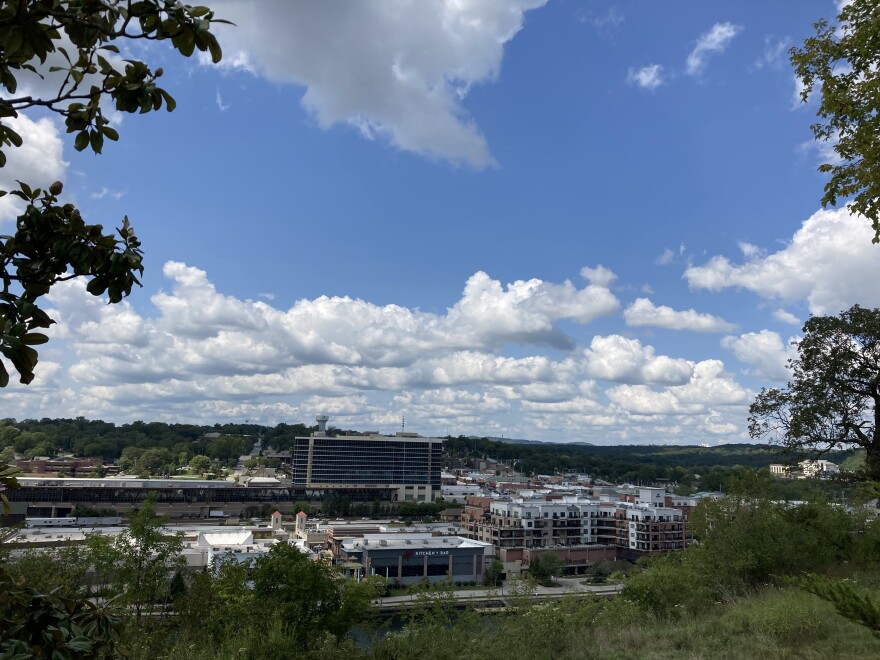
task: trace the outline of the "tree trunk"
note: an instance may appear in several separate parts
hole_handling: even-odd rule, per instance
[[[876,481],[880,481],[880,436],[866,446],[865,469],[866,476],[870,479]]]

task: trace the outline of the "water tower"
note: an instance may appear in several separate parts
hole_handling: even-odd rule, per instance
[[[328,415],[319,415],[315,417],[318,424],[318,434],[325,435],[326,433],[326,426],[329,419]]]

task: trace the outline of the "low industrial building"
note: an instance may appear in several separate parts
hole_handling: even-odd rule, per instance
[[[255,560],[267,554],[272,546],[280,542],[290,542],[307,554],[312,554],[303,542],[289,541],[287,534],[277,532],[270,527],[262,526],[171,525],[162,528],[162,534],[167,537],[179,536],[183,542],[182,555],[187,568],[200,569],[214,566],[217,560],[228,557],[240,562]],[[44,520],[29,521],[28,527],[21,529],[6,537],[0,547],[16,552],[83,544],[93,535],[116,537],[128,528],[119,524],[91,525],[74,525],[75,519],[68,519],[67,527],[57,524],[58,520],[53,518],[51,525],[43,525]]]
[[[161,515],[168,515],[170,519],[238,517],[248,506],[275,505],[292,503],[290,490],[274,479],[257,481],[252,478],[246,486],[223,480],[100,478],[21,477],[17,479],[21,487],[5,491],[11,507],[11,513],[24,517],[43,517],[48,518],[65,517],[79,505],[91,508],[110,509],[121,515],[134,507],[139,507],[150,496],[154,497],[156,512]]]
[[[494,556],[494,549],[491,544],[457,536],[435,536],[425,532],[424,534],[368,534],[360,538],[348,538],[339,542],[336,552],[339,563],[347,567],[358,566],[362,575],[380,575],[392,583],[403,585],[419,583],[423,581],[438,582],[449,579],[453,582],[482,582],[485,571]]]
[[[90,474],[100,469],[104,474],[117,474],[120,468],[116,465],[103,465],[101,459],[84,457],[58,457],[52,458],[44,456],[25,460],[15,460],[14,465],[25,474],[53,474],[64,473],[70,476]]]

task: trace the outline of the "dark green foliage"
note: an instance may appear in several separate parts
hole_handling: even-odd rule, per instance
[[[57,658],[63,660],[70,658],[119,658],[123,656],[119,648],[121,633],[121,614],[118,610],[86,600],[62,596],[56,592],[43,593],[13,580],[2,565],[0,568],[0,658]]]
[[[493,558],[490,566],[486,568],[484,579],[484,584],[491,586],[497,586],[504,571],[504,564],[497,558]]]
[[[306,644],[310,637],[326,632],[345,633],[345,627],[340,631],[336,617],[342,605],[342,593],[330,567],[323,562],[311,561],[296,548],[286,544],[280,544],[273,547],[271,551],[257,562],[253,575],[255,601],[263,608],[272,612],[286,627],[290,634],[302,644]]]
[[[626,583],[621,597],[637,606],[642,610],[660,618],[677,618],[699,612],[715,601],[716,593],[726,589],[727,585],[719,584],[713,589],[705,574],[694,567],[691,556],[686,556],[681,553],[672,553],[644,562],[645,570],[629,579]]]
[[[395,509],[395,513],[397,516],[411,520],[422,520],[428,517],[434,517],[449,506],[443,499],[432,502],[400,502]]]
[[[677,616],[696,613],[713,604],[733,602],[754,590],[792,576],[818,571],[833,570],[847,562],[865,564],[864,559],[855,554],[859,547],[853,536],[859,521],[841,509],[821,501],[810,502],[795,506],[758,499],[726,498],[718,501],[703,501],[691,514],[690,528],[697,542],[686,550],[646,561],[647,569],[626,581],[623,596],[658,617]]]
[[[211,24],[219,22],[207,7],[192,7],[168,0],[149,0],[136,2],[98,3],[87,0],[31,0],[24,5],[16,0],[4,0],[0,5],[0,41],[4,46],[0,62],[0,84],[6,91],[0,105],[0,117],[15,117],[20,111],[35,107],[44,108],[63,116],[68,133],[76,133],[75,148],[80,151],[90,147],[96,154],[101,152],[104,138],[116,141],[119,134],[109,126],[100,104],[103,97],[110,97],[117,111],[132,113],[158,110],[164,104],[170,112],[176,104],[168,93],[157,85],[162,69],[151,70],[145,63],[134,60],[121,61],[111,55],[121,50],[114,42],[135,39],[170,42],[180,54],[189,57],[196,50],[209,51],[214,62],[219,62],[222,55],[219,45],[210,31]],[[43,98],[16,95],[18,84],[17,77],[22,70],[36,71],[37,64],[43,64],[55,51],[63,55],[67,65],[50,69],[65,73],[57,90]],[[5,145],[20,146],[22,140],[9,126],[4,126],[2,141]],[[70,51],[61,46],[62,35],[67,37],[76,49]],[[0,158],[0,166],[5,165],[5,158]]]
[[[548,586],[553,584],[554,578],[562,577],[565,567],[565,562],[553,553],[546,552],[533,556],[529,565],[529,575],[542,584]]]
[[[52,548],[42,552],[27,552],[7,566],[8,575],[16,581],[41,593],[49,593],[66,598],[77,598],[84,594],[83,587],[88,569],[86,554],[81,547],[71,546],[60,548]]]
[[[156,475],[163,476],[173,475],[176,470],[176,458],[172,452],[163,448],[149,448],[140,453],[133,467],[134,471],[139,475],[148,476]]]
[[[795,506],[763,500],[726,498],[718,501],[703,502],[691,513],[690,530],[698,543],[684,554],[696,561],[698,570],[717,583],[737,591],[765,582],[776,576],[793,574],[832,566],[851,557],[854,520],[845,512],[824,502],[810,502]]]
[[[529,473],[553,473],[555,464],[560,471],[581,471],[602,479],[654,483],[661,479],[676,483],[682,495],[703,490],[727,490],[731,480],[785,460],[778,449],[755,445],[728,445],[716,447],[673,447],[642,445],[594,446],[571,444],[544,444],[524,445],[484,439],[447,438],[444,449],[450,459],[464,459],[476,455],[489,455],[500,460],[517,460],[517,467]],[[118,426],[102,421],[80,419],[0,420],[0,445],[17,443],[20,447],[32,449],[40,444],[53,448],[53,452],[71,452],[79,456],[97,457],[108,463],[120,461],[124,471],[135,471],[137,460],[146,448],[168,449],[167,466],[179,467],[181,451],[189,456],[204,455],[225,465],[250,451],[257,437],[262,436],[264,445],[279,449],[289,445],[295,434],[308,435],[315,427],[280,424],[274,428],[251,424],[233,424],[206,426],[139,421]],[[768,480],[773,497],[804,499],[810,490],[824,485],[813,482]],[[344,501],[338,501],[329,515],[382,516],[393,512],[381,503],[349,503],[346,510]],[[394,513],[416,519],[429,515],[434,516],[449,505],[445,503],[399,502]],[[845,460],[853,452],[835,452],[828,457],[837,462]],[[219,438],[205,438],[205,433],[221,433]]]
[[[12,489],[20,487],[16,477],[20,472],[17,468],[4,464],[0,461],[0,503],[2,503],[3,512],[8,514],[10,511],[10,506],[7,497],[1,492],[5,489]]]
[[[312,506],[307,502],[297,501],[292,504],[291,513],[295,515],[300,512],[304,513],[308,516],[312,515],[313,511]]]
[[[128,526],[117,538],[116,547],[122,556],[117,566],[117,572],[125,587],[125,602],[134,608],[139,617],[143,609],[167,600],[170,596],[168,579],[170,571],[182,563],[181,555],[182,543],[180,536],[167,536],[163,528],[168,519],[156,517],[152,499],[148,498],[137,512],[129,517]]]
[[[174,601],[178,600],[186,595],[187,591],[187,587],[181,570],[176,570],[169,584],[168,591],[171,599]]]
[[[870,595],[859,589],[852,582],[845,580],[836,580],[821,576],[809,575],[792,582],[819,597],[832,603],[839,614],[866,627],[872,631],[875,636],[880,637],[880,606]]]
[[[155,469],[170,471],[178,466],[181,451],[191,455],[204,455],[225,463],[249,452],[262,427],[247,424],[248,435],[243,434],[243,425],[228,425],[223,427],[223,435],[217,438],[205,438],[205,434],[215,431],[215,427],[138,421],[121,425],[79,417],[74,419],[0,420],[0,438],[6,436],[19,453],[31,453],[40,445],[52,447],[52,452],[70,452],[76,455],[95,457],[109,463],[120,461],[124,470]],[[137,462],[148,449],[163,450],[158,461],[155,452],[144,465],[138,466]]]
[[[209,457],[202,455],[195,455],[189,460],[189,465],[194,474],[204,474],[210,470],[211,470],[211,460]]]
[[[312,432],[317,430],[317,426],[307,426],[303,424],[291,424],[281,423],[273,428],[266,428],[264,432],[264,440],[266,445],[280,451],[291,450],[296,437],[306,437]]]
[[[756,470],[784,460],[779,449],[765,445],[733,444],[715,447],[643,445],[626,445],[608,446],[571,443],[547,443],[521,444],[460,436],[445,438],[444,451],[452,457],[464,460],[488,456],[500,461],[515,463],[516,469],[526,474],[548,474],[574,472],[589,474],[596,478],[612,481],[652,483],[661,479],[683,485],[688,492],[720,490],[730,476],[743,469]],[[844,460],[850,453],[839,452],[828,457],[832,460]]]
[[[72,204],[59,205],[57,196],[48,190],[32,189],[26,184],[20,182],[20,189],[10,192],[27,203],[24,213],[18,217],[14,236],[0,236],[0,258],[3,289],[0,293],[0,352],[18,371],[22,383],[32,382],[38,355],[33,346],[45,343],[49,338],[36,330],[48,328],[53,322],[35,303],[57,282],[76,277],[90,277],[87,289],[94,296],[106,294],[109,302],[116,303],[129,294],[143,271],[140,244],[126,217],[117,231],[118,238],[111,234],[105,234],[102,225],[87,225]],[[0,360],[0,387],[7,386],[9,379],[8,371]],[[61,185],[52,188],[60,193]]]
[[[71,512],[69,516],[71,518],[86,517],[113,517],[117,515],[115,509],[111,508],[98,508],[84,504],[77,504]]]
[[[855,305],[837,316],[811,317],[803,327],[804,337],[797,343],[798,357],[792,360],[792,378],[786,389],[764,388],[750,407],[749,432],[752,437],[768,437],[789,451],[817,456],[834,449],[857,446],[865,450],[865,477],[880,480],[880,428],[876,416],[880,411],[880,309],[868,309]]]
[[[558,603],[522,603],[516,612],[501,616],[479,618],[467,612],[450,622],[427,611],[424,618],[408,623],[403,630],[388,633],[367,648],[342,645],[320,648],[322,660],[366,658],[374,660],[421,660],[425,658],[457,660],[508,660],[512,658],[569,659],[643,658],[652,660],[686,658],[717,658],[750,660],[754,658],[874,658],[880,646],[867,631],[837,617],[830,605],[797,589],[767,589],[728,606],[708,608],[695,615],[683,615],[679,621],[659,620],[624,599],[599,602],[587,599],[565,599]]]
[[[342,517],[349,516],[351,512],[351,499],[343,495],[339,495],[332,493],[327,493],[321,501],[321,512],[324,516],[331,517]]]
[[[260,609],[254,599],[253,592],[248,586],[252,566],[238,562],[233,556],[220,560],[213,568],[190,574],[188,587],[185,594],[175,599],[174,608],[178,615],[179,626],[175,632],[181,637],[197,644],[213,644],[215,640],[237,636],[265,621],[264,617],[267,613]]]
[[[255,440],[255,436],[247,437],[237,434],[230,434],[228,435],[222,435],[218,438],[210,440],[204,448],[204,452],[208,457],[222,462],[226,462],[248,453],[254,445]]]
[[[593,576],[596,579],[604,581],[608,578],[615,577],[624,577],[632,574],[638,569],[632,563],[620,560],[604,560],[593,566],[588,570],[588,574]]]
[[[221,50],[210,28],[217,21],[209,9],[167,0],[96,2],[92,0],[0,0],[0,151],[0,168],[6,165],[8,149],[21,147],[24,141],[9,121],[34,108],[63,116],[67,132],[75,134],[74,149],[101,153],[105,138],[114,142],[120,136],[105,117],[101,102],[108,98],[119,112],[144,113],[165,107],[173,111],[175,100],[156,83],[163,70],[133,59],[121,60],[119,43],[127,40],[168,41],[180,54],[189,57],[196,49],[209,52],[214,63],[221,59]],[[39,354],[33,347],[49,341],[42,331],[54,322],[36,303],[58,282],[81,276],[89,279],[87,290],[94,296],[106,295],[109,303],[117,303],[130,294],[143,272],[141,245],[125,217],[116,233],[106,233],[100,224],[87,225],[74,205],[57,203],[64,186],[56,181],[43,191],[19,180],[19,189],[8,192],[26,202],[25,211],[17,218],[15,234],[0,236],[0,354],[18,371],[20,383],[31,383]],[[19,78],[25,71],[39,76],[58,86],[42,97],[17,95]],[[10,375],[5,363],[0,359],[0,388],[8,384]],[[61,65],[47,65],[47,59],[56,54],[63,58]]]
[[[839,199],[851,198],[850,207],[871,221],[874,232],[873,243],[880,242],[880,113],[880,0],[852,0],[843,4],[838,19],[840,27],[829,26],[827,21],[821,20],[814,25],[816,35],[806,40],[802,48],[793,48],[790,53],[796,74],[803,83],[801,98],[804,102],[815,92],[821,97],[817,113],[820,121],[811,126],[815,139],[823,142],[836,141],[833,147],[841,162],[821,164],[819,170],[830,174],[822,201],[823,205],[836,205]]]

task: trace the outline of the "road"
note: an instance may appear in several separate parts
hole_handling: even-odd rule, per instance
[[[580,582],[586,578],[582,577],[574,578],[562,578],[555,580],[559,586],[552,587],[536,586],[531,593],[541,599],[546,599],[550,600],[568,595],[585,596],[591,595],[608,597],[614,595],[623,588],[622,584],[585,585]],[[463,604],[484,601],[503,601],[513,595],[512,583],[508,582],[496,588],[458,590],[451,592],[456,603]],[[409,608],[420,601],[417,593],[413,595],[391,596],[377,599],[376,606],[382,609]],[[515,593],[519,595],[525,595],[522,591],[522,583],[519,584]]]

